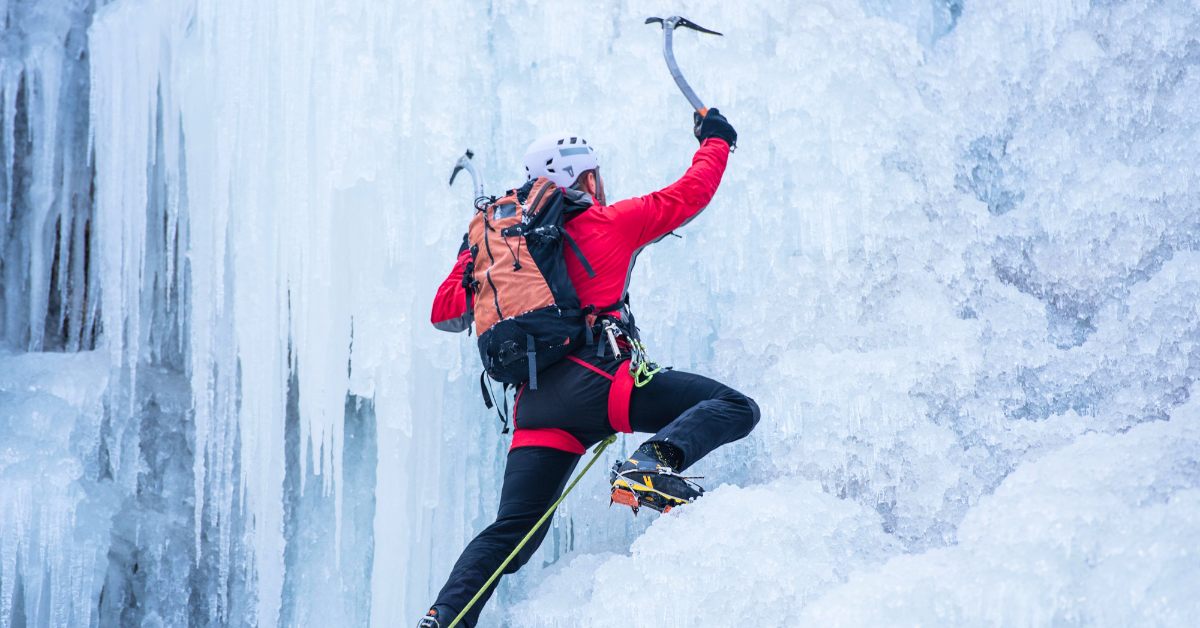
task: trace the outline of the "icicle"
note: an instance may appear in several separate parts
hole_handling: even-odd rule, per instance
[[[33,243],[30,259],[29,282],[29,351],[40,351],[43,345],[48,298],[51,286],[50,269],[54,248],[53,218],[50,213],[54,202],[54,166],[58,136],[58,115],[62,60],[61,41],[55,45],[41,45],[30,55],[35,65],[28,74],[31,78],[30,87],[26,92],[32,140],[32,182],[29,201],[32,210],[27,241]]]
[[[2,221],[0,219],[0,242],[7,243],[14,211],[13,202],[13,191],[15,162],[15,131],[17,111],[17,95],[20,78],[24,65],[9,59],[3,59],[0,63],[0,110],[3,114],[2,123],[4,133],[0,139],[5,167],[5,192]],[[20,302],[7,292],[22,288],[15,288],[6,285],[5,301],[11,303]],[[10,316],[8,312],[3,312],[6,322]],[[0,329],[0,335],[5,335],[6,330]]]

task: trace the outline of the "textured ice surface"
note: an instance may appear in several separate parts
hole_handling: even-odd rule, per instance
[[[1200,620],[1200,452],[1200,403],[1193,401],[1173,411],[1170,421],[1141,424],[1122,434],[1086,434],[1071,445],[1019,468],[962,519],[957,546],[892,559],[881,570],[855,574],[849,582],[807,608],[798,621],[803,625],[846,626],[929,625],[1041,626],[1046,625],[1147,626],[1195,626]]]
[[[640,3],[119,0],[110,3],[8,2],[1,84],[6,213],[0,236],[4,345],[15,351],[91,349],[82,355],[0,357],[3,474],[0,557],[0,625],[407,625],[426,609],[462,547],[493,515],[507,441],[479,401],[475,350],[468,338],[438,333],[426,323],[431,296],[458,246],[469,210],[468,190],[444,186],[452,163],[469,146],[494,192],[520,182],[519,154],[541,131],[574,127],[599,148],[610,198],[646,193],[678,177],[693,152],[688,108],[661,64],[659,32],[644,17],[679,13],[726,36],[678,32],[675,55],[700,96],[727,114],[741,135],[721,189],[703,216],[641,255],[631,296],[652,355],[661,362],[716,377],[755,397],[765,412],[756,434],[696,465],[713,491],[696,505],[661,518],[609,508],[601,472],[584,480],[554,518],[543,549],[498,591],[481,625],[731,625],[745,615],[761,625],[1197,625],[1197,385],[1200,363],[1200,4],[1194,1],[1091,3],[1082,0]],[[623,437],[618,456],[640,441]]]
[[[618,624],[632,626],[731,626],[752,615],[760,625],[782,625],[808,602],[819,597],[855,571],[882,561],[899,550],[898,543],[883,531],[878,514],[862,505],[828,495],[814,482],[786,478],[747,488],[726,485],[705,495],[702,507],[682,509],[661,519],[633,543],[630,556],[611,557],[599,562],[590,556],[578,557],[536,592],[536,597],[512,609],[522,625],[561,626]]]
[[[700,548],[691,536],[653,534],[677,521],[659,522],[632,547],[632,557],[580,560],[512,610],[513,625],[602,625],[608,616],[630,625],[661,625],[662,615],[631,612],[647,587],[620,585],[648,571],[684,595],[669,596],[682,626],[730,625],[739,612],[769,625],[1192,625],[1197,614],[1196,443],[1193,430],[1158,423],[1113,436],[1147,419],[1166,419],[1172,407],[1188,398],[1197,372],[1200,206],[1197,201],[1196,5],[1130,4],[1089,8],[1078,3],[966,3],[954,30],[924,52],[892,24],[870,19],[846,2],[793,6],[787,20],[747,20],[728,30],[774,48],[776,65],[759,66],[774,79],[736,92],[740,112],[762,101],[766,111],[738,129],[770,142],[743,144],[703,225],[644,255],[634,291],[657,351],[672,351],[673,362],[739,382],[766,410],[753,442],[716,455],[721,478],[786,477],[818,480],[827,492],[873,507],[878,525],[909,551],[881,568],[837,573],[845,583],[806,608],[806,596],[763,610],[757,599],[812,579],[808,565],[771,569],[779,550],[767,542],[755,551],[724,551],[719,524]],[[773,505],[739,510],[743,526],[782,542],[820,543],[773,523],[770,513],[797,498],[780,490]],[[721,560],[731,563],[718,603],[705,584]],[[565,608],[556,602],[570,589],[591,592]],[[720,246],[716,261],[706,262],[692,250]],[[1177,412],[1171,422],[1195,421],[1195,407]],[[688,313],[673,319],[654,312],[674,307]],[[756,81],[761,74],[738,74],[729,81]],[[871,545],[845,544],[848,556]],[[696,260],[680,268],[670,255]]]
[[[107,386],[108,366],[104,356],[91,352],[68,354],[31,353],[14,355],[0,350],[0,620],[6,626],[85,626],[96,620],[95,606],[108,548],[113,513],[119,504],[119,494],[93,479],[98,475],[98,443],[91,437],[100,432],[104,412],[103,395]]]

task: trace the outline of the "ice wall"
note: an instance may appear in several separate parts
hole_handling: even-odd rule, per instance
[[[504,451],[497,431],[470,394],[471,347],[425,330],[427,295],[439,279],[430,270],[446,244],[440,232],[463,219],[461,195],[444,188],[445,163],[427,153],[435,145],[450,162],[471,137],[486,141],[488,120],[474,119],[487,76],[476,38],[442,39],[448,29],[482,30],[486,7],[303,4],[119,2],[98,9],[91,32],[98,217],[106,231],[98,254],[106,288],[103,315],[107,338],[120,328],[124,340],[107,344],[111,359],[135,382],[164,341],[154,304],[175,297],[161,328],[178,335],[179,367],[191,397],[192,560],[206,579],[192,585],[186,613],[192,623],[280,625],[357,625],[410,615],[428,604],[431,564],[444,565],[494,506],[497,461]],[[446,58],[426,58],[438,40]]]
[[[642,258],[633,298],[655,314],[642,317],[654,347],[677,363],[735,381],[762,404],[765,419],[751,442],[718,454],[708,473],[751,488],[724,487],[706,504],[658,523],[623,556],[582,556],[543,584],[530,574],[524,601],[507,614],[513,625],[731,625],[744,616],[764,625],[1192,625],[1198,613],[1196,551],[1194,404],[1172,410],[1191,397],[1197,372],[1196,252],[1200,228],[1197,180],[1197,16],[1195,3],[966,3],[954,31],[923,51],[908,28],[874,18],[848,2],[695,14],[745,37],[700,47],[695,67],[752,58],[756,72],[730,73],[725,82],[743,139],[713,207],[678,240],[664,242]],[[829,496],[853,500],[872,512],[830,515]],[[649,588],[673,603],[646,610],[628,598]],[[872,525],[888,533],[884,538],[853,534]],[[825,555],[842,557],[831,569]]]
[[[0,40],[0,183],[3,216],[0,222],[0,343],[24,351],[91,349],[95,342],[98,295],[94,272],[86,263],[91,242],[92,170],[89,155],[87,30],[92,12],[91,1],[37,2],[13,0],[0,4],[4,27]]]
[[[543,130],[575,127],[598,147],[612,199],[653,191],[681,174],[693,149],[688,108],[661,66],[659,33],[644,17],[679,13],[727,34],[722,39],[680,31],[675,54],[699,94],[730,117],[742,138],[717,197],[702,218],[644,253],[633,276],[632,299],[655,359],[724,380],[757,398],[765,413],[757,433],[700,463],[712,495],[676,515],[637,517],[609,508],[601,473],[584,481],[555,518],[542,551],[499,589],[482,625],[727,625],[748,616],[765,625],[871,625],[906,620],[924,625],[1196,624],[1196,403],[1200,221],[1196,2],[856,2],[628,3],[120,0],[108,4],[8,2],[3,72],[6,218],[0,240],[4,343],[10,351],[92,349],[76,356],[6,355],[0,359],[0,501],[0,625],[384,625],[415,623],[470,536],[491,521],[507,440],[478,400],[478,362],[469,338],[435,332],[425,317],[469,216],[469,190],[444,185],[450,166],[470,146],[494,192],[520,182],[519,154]],[[659,590],[674,603],[648,610],[630,603],[630,590]]]

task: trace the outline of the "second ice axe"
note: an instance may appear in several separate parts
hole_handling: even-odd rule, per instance
[[[673,31],[679,27],[684,27],[704,33],[722,36],[722,34],[699,26],[680,16],[672,16],[665,19],[657,17],[647,18],[645,24],[660,23],[663,28],[663,54],[669,70],[677,85],[694,109],[702,116],[706,115],[708,110],[683,77],[675,60],[673,52]]]
[[[475,203],[485,196],[483,179],[476,169],[472,160],[474,153],[469,149],[461,156],[455,165],[448,183],[452,186],[458,173],[465,169],[471,175],[474,191],[474,195],[473,199]]]

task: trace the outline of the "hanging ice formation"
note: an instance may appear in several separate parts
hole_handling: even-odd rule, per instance
[[[731,118],[742,138],[718,196],[700,221],[641,255],[631,293],[652,354],[661,362],[719,377],[755,397],[766,413],[756,434],[703,462],[715,490],[695,505],[657,520],[609,510],[597,475],[566,500],[538,557],[502,586],[482,621],[515,626],[660,625],[726,626],[752,615],[762,624],[1200,625],[1200,407],[1191,399],[1200,370],[1200,7],[1192,0],[1162,2],[818,0],[697,4],[688,17],[727,33],[717,42],[679,34],[675,52],[695,88]],[[592,3],[165,0],[9,0],[0,53],[0,626],[386,626],[411,624],[430,602],[461,546],[492,517],[507,442],[478,402],[474,347],[425,323],[430,297],[457,246],[470,207],[464,191],[443,185],[448,169],[466,145],[497,187],[519,179],[518,155],[539,130],[578,127],[600,148],[610,196],[642,194],[676,178],[690,159],[688,108],[659,64],[658,38],[624,2]],[[669,615],[634,611],[625,593],[651,584],[674,601]]]

